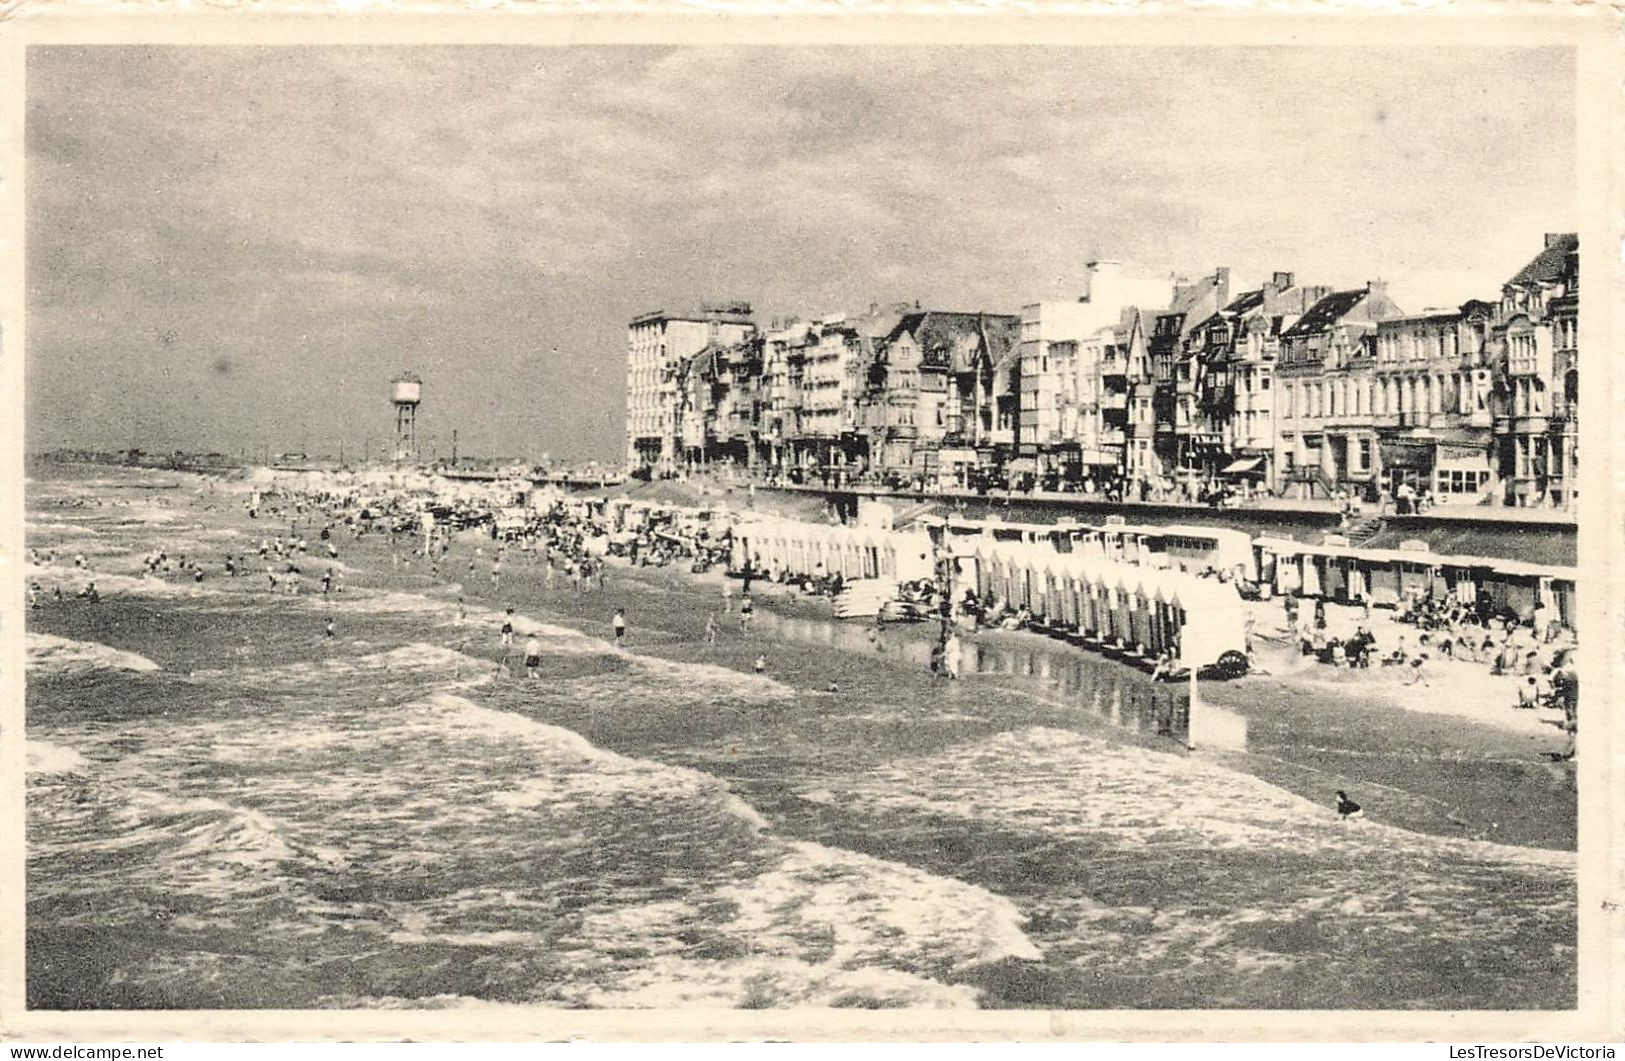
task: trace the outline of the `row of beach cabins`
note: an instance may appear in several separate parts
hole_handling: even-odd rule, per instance
[[[1335,539],[1316,544],[1216,527],[1052,524],[1017,524],[955,519],[939,523],[947,540],[993,540],[1041,543],[1058,553],[1081,552],[1128,564],[1217,575],[1262,596],[1291,595],[1340,603],[1368,601],[1375,606],[1395,606],[1414,598],[1474,602],[1483,591],[1492,609],[1528,622],[1539,605],[1570,630],[1577,630],[1576,569],[1516,560],[1431,553],[1423,542],[1407,543],[1399,549],[1360,548]]]
[[[1538,607],[1572,630],[1577,625],[1576,569],[1501,559],[1434,554],[1416,546],[1391,550],[1354,547],[1335,540],[1314,544],[1214,527],[1059,523],[1046,525],[925,516],[911,529],[892,530],[883,517],[849,526],[713,513],[676,512],[620,500],[604,512],[618,527],[669,518],[729,539],[731,567],[773,577],[810,578],[840,574],[844,581],[895,585],[922,580],[946,581],[951,601],[959,604],[969,591],[984,605],[994,601],[1029,614],[1037,630],[1147,666],[1167,652],[1179,667],[1228,674],[1245,671],[1247,632],[1243,596],[1290,595],[1336,602],[1394,606],[1417,597],[1475,602],[1482,591],[1493,610],[1529,621]]]

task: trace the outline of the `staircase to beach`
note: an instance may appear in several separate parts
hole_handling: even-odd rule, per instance
[[[1385,521],[1379,516],[1373,515],[1357,520],[1343,533],[1352,546],[1363,546],[1367,544],[1383,531],[1386,527]]]

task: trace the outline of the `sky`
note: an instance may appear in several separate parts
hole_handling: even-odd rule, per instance
[[[1355,287],[1378,277],[1407,312],[1494,295],[1551,232],[1576,229],[1573,52],[1558,48],[695,47],[30,47],[27,68],[27,445],[37,451],[61,446],[356,454],[392,435],[388,380],[408,368],[425,379],[418,433],[426,451],[461,454],[618,460],[624,451],[625,323],[644,311],[689,309],[702,300],[749,300],[760,318],[860,311],[874,302],[917,301],[927,308],[1017,313],[1023,304],[1082,295],[1086,262],[1106,257],[1147,275],[1202,275],[1223,264],[1243,283],[1289,269],[1303,282]]]

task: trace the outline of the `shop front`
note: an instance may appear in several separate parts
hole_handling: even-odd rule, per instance
[[[1408,485],[1412,491],[1419,493],[1425,488],[1431,488],[1435,463],[1435,442],[1431,439],[1393,439],[1380,442],[1381,482],[1385,496],[1394,498],[1402,485]]]
[[[1465,443],[1441,442],[1437,449],[1433,472],[1433,490],[1439,504],[1476,504],[1491,486],[1493,479],[1488,446]]]

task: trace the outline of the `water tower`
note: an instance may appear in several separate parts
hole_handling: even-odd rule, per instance
[[[416,459],[418,453],[415,421],[417,408],[421,400],[422,380],[412,372],[404,372],[391,382],[391,399],[396,411],[396,436],[394,460],[398,462]]]

